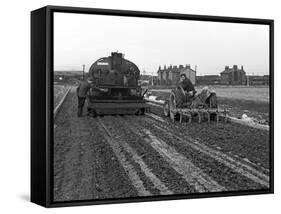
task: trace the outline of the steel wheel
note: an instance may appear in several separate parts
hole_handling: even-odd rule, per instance
[[[88,115],[92,117],[97,117],[97,111],[96,113],[95,109],[89,108],[86,110],[88,111]]]
[[[175,112],[177,106],[176,103],[177,100],[175,99],[177,99],[175,94],[172,90],[170,97],[169,106],[170,111],[169,112],[171,120],[174,121],[179,119],[179,114]]]
[[[170,111],[169,102],[167,101],[166,100],[163,106],[163,112],[166,117],[168,117],[170,115]]]

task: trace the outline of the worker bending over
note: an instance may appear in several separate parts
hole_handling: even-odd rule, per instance
[[[83,110],[83,109],[87,95],[87,94],[90,89],[90,88],[94,88],[99,90],[103,92],[107,92],[109,90],[96,87],[96,84],[95,84],[93,79],[92,78],[88,78],[87,81],[81,81],[78,86],[76,92],[77,92],[78,104],[78,109],[77,116],[80,117],[82,116]]]

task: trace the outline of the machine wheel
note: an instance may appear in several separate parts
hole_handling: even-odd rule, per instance
[[[140,115],[144,115],[145,111],[145,108],[141,108],[139,112]]]
[[[216,119],[217,115],[217,113],[210,113],[210,120],[213,121]]]
[[[180,114],[179,113],[175,113],[170,111],[170,117],[173,122],[176,121],[180,120]]]
[[[178,102],[179,100],[179,96],[177,95],[179,95],[176,91],[172,91],[170,96],[169,105],[169,113],[170,117],[172,120],[173,121],[179,120],[180,118],[180,117],[179,113],[176,113],[175,110],[176,109],[178,105],[176,105],[180,102]]]
[[[218,107],[217,102],[217,97],[215,93],[212,93],[209,98],[208,97],[207,104],[208,104],[210,108],[217,108]]]
[[[170,111],[169,102],[167,101],[166,100],[163,106],[163,112],[166,117],[168,117],[170,115]]]
[[[87,108],[88,115],[92,117],[97,117],[97,111],[96,113],[95,109],[89,108]]]
[[[145,111],[145,108],[141,108],[137,110],[135,114],[136,115],[144,115]]]

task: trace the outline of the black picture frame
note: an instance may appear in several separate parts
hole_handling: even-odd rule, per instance
[[[55,207],[85,205],[136,202],[168,200],[196,198],[218,197],[274,193],[274,122],[274,25],[274,21],[267,19],[260,19],[229,17],[194,15],[137,11],[115,10],[106,9],[86,8],[74,7],[52,6],[47,6],[31,12],[31,202],[47,207]],[[78,201],[55,202],[52,200],[53,188],[53,169],[53,156],[52,152],[53,148],[53,86],[53,72],[54,68],[53,64],[54,60],[53,58],[54,44],[53,37],[54,31],[53,26],[54,16],[54,12],[104,15],[132,17],[140,17],[164,19],[197,20],[196,21],[218,22],[267,25],[269,26],[270,50],[269,60],[270,64],[270,122],[270,188],[267,190],[259,190],[234,192],[214,193],[205,193],[185,195],[181,195],[133,198]]]

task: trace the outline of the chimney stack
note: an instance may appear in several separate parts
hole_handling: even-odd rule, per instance
[[[233,65],[233,69],[236,70],[237,70],[238,66],[237,65]]]
[[[229,70],[229,66],[225,66],[225,70]]]

